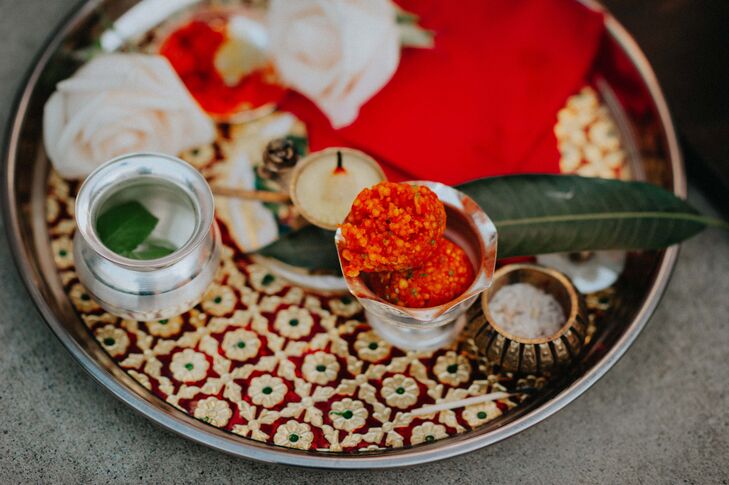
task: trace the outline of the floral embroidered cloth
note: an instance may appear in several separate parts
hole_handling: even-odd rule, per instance
[[[68,183],[52,172],[49,179],[46,213],[53,257],[69,299],[95,339],[124,370],[152,393],[198,419],[243,437],[288,447],[333,452],[356,452],[421,444],[487,425],[519,403],[517,397],[414,418],[409,412],[419,406],[497,391],[540,387],[547,381],[531,377],[517,380],[506,374],[495,373],[476,358],[467,338],[463,342],[435,352],[408,352],[391,346],[370,329],[357,301],[346,295],[327,296],[299,288],[272,273],[262,262],[254,262],[243,253],[260,239],[271,237],[269,223],[263,224],[262,217],[274,218],[260,203],[217,200],[216,215],[224,235],[223,260],[216,281],[196,308],[178,317],[152,322],[123,321],[105,312],[86,294],[74,271],[72,240],[75,227],[73,217],[76,183]],[[610,178],[629,176],[619,140],[608,134],[615,126],[593,89],[587,88],[570,98],[558,115],[560,120],[553,128],[560,140],[573,144],[577,151],[562,152],[562,171],[588,172]],[[289,115],[277,113],[255,122],[221,129],[215,142],[181,154],[213,183],[239,181],[268,139],[292,132],[304,136],[303,127]],[[594,323],[610,305],[611,291],[587,297]]]
[[[409,412],[424,405],[470,397],[494,391],[541,388],[547,380],[496,373],[476,357],[467,339],[435,352],[409,352],[391,346],[371,330],[357,301],[347,295],[320,294],[291,284],[245,253],[278,237],[277,223],[292,215],[287,207],[271,210],[258,202],[216,199],[216,217],[223,232],[224,254],[215,282],[199,305],[179,317],[151,322],[121,320],[103,311],[88,295],[75,274],[72,249],[74,198],[77,185],[50,173],[46,211],[51,248],[64,288],[80,317],[101,346],[133,378],[152,393],[197,419],[241,436],[275,445],[329,452],[357,452],[422,444],[488,425],[518,404],[522,396],[415,417]],[[434,179],[453,183],[483,175],[529,171],[578,173],[608,177],[630,177],[615,125],[593,88],[580,89],[589,70],[603,29],[602,16],[568,0],[501,2],[494,0],[463,0],[457,9],[438,0],[401,0],[402,6],[421,15],[420,24],[437,32],[434,50],[406,50],[394,79],[362,109],[360,118],[352,125],[335,132],[318,110],[301,96],[291,93],[281,106],[301,117],[276,112],[249,124],[219,124],[216,141],[180,154],[214,184],[255,188],[252,166],[259,162],[262,149],[271,138],[290,135],[307,138],[313,151],[328,145],[358,146],[387,164],[395,177]],[[588,295],[593,331],[612,294]]]

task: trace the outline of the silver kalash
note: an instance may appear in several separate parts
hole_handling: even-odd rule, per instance
[[[75,213],[77,229],[74,239],[74,258],[79,279],[93,299],[108,312],[124,318],[146,321],[168,318],[183,313],[198,303],[213,279],[220,260],[220,233],[214,219],[214,199],[207,182],[197,170],[182,160],[170,156],[153,153],[137,153],[116,158],[101,166],[89,175],[81,187],[77,197]],[[101,210],[111,200],[123,201],[131,197],[143,201],[146,208],[159,217],[161,230],[166,231],[165,235],[178,249],[166,256],[150,260],[131,259],[113,252],[102,243],[97,234],[95,224]]]

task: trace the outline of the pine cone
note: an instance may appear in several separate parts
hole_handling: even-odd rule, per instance
[[[274,180],[278,178],[277,174],[270,171],[262,164],[256,167],[256,170],[259,177],[265,180]]]
[[[295,146],[293,142],[286,138],[280,138],[270,141],[264,150],[263,159],[263,163],[259,168],[259,175],[265,178],[272,178],[278,176],[291,169],[298,161],[298,154]]]

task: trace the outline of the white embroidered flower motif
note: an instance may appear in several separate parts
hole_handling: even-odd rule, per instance
[[[154,321],[145,322],[148,332],[154,336],[166,338],[178,334],[181,330],[184,323],[183,319],[180,316]]]
[[[398,373],[397,375],[384,379],[381,391],[381,395],[385,398],[387,404],[400,409],[404,409],[416,403],[420,392],[417,384],[415,380]]]
[[[191,96],[166,58],[156,55],[115,53],[98,55],[79,69],[72,77],[58,83],[55,91],[45,105],[43,120],[44,145],[55,169],[65,178],[82,179],[102,163],[117,156],[134,152],[159,152],[175,155],[188,148],[211,142],[215,135],[214,125]]]
[[[69,296],[74,306],[79,312],[88,313],[101,309],[101,308],[91,297],[83,286],[79,282],[70,289]]]
[[[278,427],[274,436],[274,444],[281,446],[285,446],[304,450],[309,449],[313,440],[314,436],[309,425],[304,423],[300,423],[294,420],[290,420],[284,424],[282,424]]]
[[[272,57],[283,80],[313,101],[328,117],[334,128],[346,126],[356,119],[360,107],[388,82],[398,67],[400,55],[400,46],[395,9],[391,0],[351,0],[347,1],[327,0],[271,0],[268,19]]]
[[[609,117],[608,119],[599,119],[589,127],[588,132],[590,141],[594,143],[603,150],[610,151],[618,150],[620,147],[620,140],[618,136],[618,129]]]
[[[335,356],[325,352],[320,351],[306,356],[302,368],[302,372],[305,379],[310,382],[325,385],[335,379],[340,369],[340,366]]]
[[[152,385],[148,375],[136,371],[132,369],[126,371],[138,382],[144,387],[148,390],[152,391]]]
[[[462,416],[470,426],[475,427],[493,419],[501,415],[502,411],[498,407],[494,401],[480,404],[478,404],[466,407],[463,411]]]
[[[222,344],[223,353],[230,359],[240,361],[244,361],[258,354],[261,344],[257,335],[253,332],[241,329],[225,332]]]
[[[237,299],[235,293],[230,287],[222,285],[211,285],[203,297],[201,304],[204,311],[209,314],[215,316],[223,316],[228,314],[234,310]]]
[[[280,335],[293,339],[297,339],[309,335],[311,331],[314,322],[312,317],[307,309],[296,306],[292,306],[278,312],[274,323],[274,327]]]
[[[195,168],[200,169],[211,163],[215,158],[215,146],[211,143],[201,145],[184,151],[179,154],[180,158],[181,158],[195,167]]]
[[[329,415],[335,428],[350,432],[356,430],[364,425],[369,414],[361,401],[345,398],[345,399],[332,403]]]
[[[81,317],[88,328],[92,329],[97,326],[101,324],[113,324],[117,323],[118,319],[117,317],[105,312],[99,315],[93,314],[85,314],[81,315]]]
[[[51,247],[55,263],[58,268],[62,270],[70,268],[74,265],[73,252],[73,247],[71,239],[67,237],[60,237],[62,238],[54,239],[51,243]]]
[[[450,385],[455,386],[468,381],[470,377],[472,368],[468,360],[465,356],[449,351],[437,359],[433,370],[439,381]]]
[[[574,173],[579,175],[612,179],[617,178],[630,178],[630,170],[626,163],[625,153],[621,149],[621,140],[614,120],[607,109],[601,103],[598,93],[589,86],[582,89],[579,93],[569,97],[564,108],[557,113],[558,122],[554,125],[554,133],[557,139],[560,156],[560,170],[564,173]]]
[[[232,410],[227,402],[214,397],[208,397],[198,402],[194,411],[194,417],[214,426],[218,427],[222,427],[226,425],[232,416]]]
[[[445,426],[429,422],[425,422],[413,428],[410,441],[414,445],[426,442],[431,442],[448,436]]]
[[[173,356],[169,366],[174,378],[182,382],[194,382],[205,378],[210,365],[204,354],[200,353],[189,348],[177,353]]]
[[[57,199],[52,197],[46,197],[46,222],[53,223],[60,214],[60,205]]]
[[[272,376],[269,373],[252,379],[247,391],[253,403],[257,405],[262,405],[268,409],[282,402],[288,390],[288,389],[281,378]]]
[[[64,236],[71,238],[76,228],[75,220],[70,218],[65,218],[60,220],[57,224],[49,228],[50,235],[59,237]]]
[[[329,301],[329,306],[334,314],[342,317],[349,318],[362,311],[362,307],[358,301],[353,297],[349,295],[345,295],[338,298],[334,298]]]
[[[240,291],[249,290],[247,286],[246,278],[242,272],[236,267],[234,263],[226,263],[222,268],[223,277],[225,278],[225,284]]]
[[[189,311],[188,318],[189,323],[194,327],[198,329],[206,325],[207,318],[207,314],[200,311],[194,308]]]
[[[285,288],[286,283],[282,278],[278,277],[272,273],[265,267],[255,264],[251,264],[245,269],[248,271],[250,278],[250,284],[255,290],[269,295],[278,293]]]
[[[69,199],[70,191],[70,186],[68,181],[61,177],[57,171],[51,170],[48,177],[48,185],[52,192],[62,200],[66,201]]]
[[[390,344],[381,338],[373,331],[367,331],[359,334],[354,344],[354,347],[360,359],[370,362],[376,362],[386,357],[390,354],[391,348]]]
[[[112,357],[116,357],[122,355],[126,352],[130,342],[128,335],[125,331],[110,324],[95,331],[96,340],[101,343],[103,347]]]

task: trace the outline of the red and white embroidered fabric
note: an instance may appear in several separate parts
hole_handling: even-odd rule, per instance
[[[256,224],[259,207],[219,204],[218,215],[225,248],[217,279],[197,308],[177,317],[153,322],[123,321],[103,311],[85,292],[74,273],[72,243],[75,186],[52,173],[49,178],[46,215],[54,259],[71,302],[99,343],[124,370],[152,393],[202,421],[247,438],[288,447],[336,452],[348,452],[415,445],[474,429],[506,413],[518,401],[502,400],[415,418],[408,411],[424,405],[524,386],[507,375],[494,374],[474,357],[467,341],[433,352],[407,352],[390,345],[373,332],[364,319],[361,306],[349,295],[327,296],[294,286],[247,257],[243,247],[253,239],[248,230]],[[604,130],[615,126],[590,87],[571,97],[561,112],[555,130],[563,146],[578,150],[579,160],[572,151],[561,151],[563,171],[589,170],[606,177],[627,177],[623,153]],[[265,145],[260,138],[287,119],[287,115],[273,114],[265,120],[237,128],[222,130],[215,144],[182,154],[211,180],[224,183],[241,168],[234,154]],[[588,305],[594,309],[606,304],[588,296]],[[290,129],[302,136],[301,124],[288,123]],[[528,387],[545,383],[531,378]],[[585,156],[599,149],[602,157]],[[620,157],[620,164],[605,162]]]

